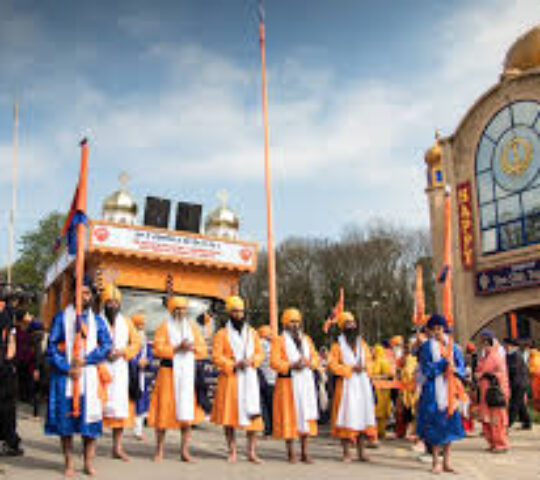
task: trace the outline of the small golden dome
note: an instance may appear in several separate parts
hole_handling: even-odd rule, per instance
[[[239,216],[227,206],[228,194],[224,189],[217,194],[220,204],[220,205],[207,216],[205,222],[205,231],[211,235],[221,236],[224,231],[232,231],[237,234],[240,224]]]
[[[430,166],[434,165],[441,162],[442,158],[442,148],[440,142],[440,135],[437,129],[435,136],[435,143],[431,148],[426,151],[425,156],[425,162]]]
[[[116,191],[107,197],[104,201],[102,207],[103,212],[124,212],[129,213],[135,216],[137,215],[138,207],[135,201],[128,191],[121,189]]]
[[[507,52],[504,64],[504,73],[510,73],[521,72],[536,68],[540,68],[540,26],[536,26],[517,39]]]
[[[225,228],[239,229],[239,219],[237,215],[231,210],[224,206],[220,206],[211,212],[207,217],[205,223],[205,228],[207,231],[212,228],[227,227]]]

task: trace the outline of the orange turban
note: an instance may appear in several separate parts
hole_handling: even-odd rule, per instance
[[[392,347],[395,346],[402,346],[403,344],[403,337],[399,335],[392,337],[389,342]]]
[[[226,298],[225,304],[226,312],[229,313],[233,310],[244,310],[245,306],[244,302],[242,298],[238,296],[230,296]]]
[[[294,308],[287,308],[283,313],[281,319],[283,326],[287,326],[290,322],[295,321],[301,322],[302,320],[302,315],[300,311],[298,309]]]
[[[337,323],[340,329],[343,330],[344,326],[347,321],[355,321],[355,319],[352,313],[348,311],[343,311],[345,312],[340,313],[337,318]]]
[[[264,325],[260,327],[259,326],[258,333],[261,338],[267,338],[271,336],[271,330],[270,326],[266,325]]]
[[[167,308],[171,314],[175,309],[180,308],[187,308],[189,303],[187,298],[186,297],[178,296],[172,296],[168,298],[167,303]]]
[[[112,284],[106,284],[101,295],[101,299],[102,303],[105,303],[110,300],[116,300],[121,303],[122,298],[121,294],[118,288]]]
[[[144,313],[136,313],[131,316],[132,323],[133,323],[135,327],[140,328],[142,327],[146,320]]]

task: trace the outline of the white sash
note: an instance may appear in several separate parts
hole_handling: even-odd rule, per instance
[[[448,406],[448,388],[447,379],[444,373],[436,376],[435,379],[435,394],[437,406],[439,411],[445,411]],[[433,362],[437,362],[441,360],[440,345],[438,341],[434,339],[430,339],[430,345],[432,357]]]
[[[142,346],[141,351],[140,359],[148,359],[148,355],[147,348],[148,348],[146,336],[144,331],[138,331],[141,341]],[[139,375],[139,387],[140,391],[144,394],[145,390],[145,383],[146,379],[145,370],[146,369],[138,367],[139,372],[138,377]]]
[[[193,422],[195,414],[194,405],[195,399],[194,395],[195,389],[195,356],[193,352],[184,351],[178,352],[173,356],[173,374],[175,405],[176,419],[181,422]],[[167,324],[169,339],[173,349],[185,340],[193,344],[194,340],[193,328],[188,319],[184,319],[179,321],[170,318]]]
[[[243,370],[236,371],[237,383],[238,411],[238,417],[240,426],[248,426],[251,422],[251,418],[261,415],[259,383],[256,369],[252,367],[247,367]],[[254,342],[250,327],[246,324],[243,325],[241,335],[234,327],[229,319],[226,326],[229,341],[236,361],[248,360],[252,358],[254,353]]]
[[[291,370],[293,393],[298,432],[302,434],[309,434],[310,430],[309,422],[318,420],[319,416],[318,409],[315,383],[313,371],[307,367],[300,370]],[[305,336],[302,337],[302,351],[300,354],[292,337],[289,332],[285,331],[283,335],[284,339],[286,353],[288,360],[291,365],[302,359],[311,360],[311,354],[307,340]]]
[[[112,361],[107,361],[106,365],[113,380],[107,385],[107,401],[104,408],[104,415],[106,418],[125,419],[129,417],[129,375],[128,362],[125,358],[119,357]],[[113,350],[122,350],[126,349],[129,343],[129,330],[127,322],[124,316],[119,312],[115,319],[113,328],[106,322],[113,341]]]
[[[344,428],[356,431],[363,431],[376,425],[375,414],[375,404],[373,396],[373,392],[369,378],[365,370],[359,373],[354,372],[350,378],[343,378],[343,390],[336,423],[338,427]],[[346,339],[345,335],[341,334],[338,339],[343,361],[347,365],[352,367],[360,362],[365,368],[365,354],[362,341],[360,336],[357,337],[356,352],[353,351]]]
[[[79,380],[80,394],[84,395],[85,407],[85,423],[93,423],[102,420],[102,406],[98,394],[98,374],[96,365],[87,365],[82,368],[82,374]],[[63,315],[65,336],[66,352],[66,358],[69,365],[73,363],[73,348],[76,331],[76,313],[73,306],[69,305],[65,310]],[[89,308],[87,318],[87,335],[86,342],[83,342],[81,357],[84,358],[88,352],[92,352],[97,346],[97,327],[95,318],[91,309]],[[68,375],[66,383],[66,395],[68,398],[73,397],[73,380]]]

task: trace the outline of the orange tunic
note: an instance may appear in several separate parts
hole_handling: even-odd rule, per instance
[[[295,439],[299,437],[293,393],[292,378],[283,376],[290,375],[290,363],[287,356],[283,335],[281,335],[274,340],[271,350],[271,354],[270,365],[279,375],[276,381],[274,392],[273,413],[273,437],[281,439]],[[310,351],[311,369],[316,370],[320,364],[320,359],[309,336],[305,335]],[[309,421],[310,431],[309,436],[317,436],[317,421]]]
[[[537,411],[540,410],[540,353],[538,350],[532,349],[530,353],[529,362],[529,368],[531,383],[531,390],[533,402],[533,406]]]
[[[328,359],[328,368],[337,376],[331,415],[331,435],[337,438],[354,440],[360,434],[365,434],[369,439],[377,439],[377,427],[373,426],[364,431],[356,431],[336,426],[337,419],[341,402],[343,391],[343,379],[352,377],[352,367],[344,363],[340,346],[336,341],[331,348]],[[362,340],[362,347],[364,352],[365,366],[368,376],[371,376],[372,366],[373,366],[372,357],[369,346]]]
[[[201,423],[204,419],[204,412],[195,399],[194,421],[190,422],[182,422],[176,419],[176,406],[174,390],[174,386],[173,371],[172,367],[161,366],[158,371],[150,403],[147,422],[149,426],[154,427],[159,430],[184,428],[194,424]],[[174,355],[173,347],[170,341],[168,330],[168,319],[159,326],[154,335],[153,352],[155,357],[166,360],[172,360]],[[191,322],[195,350],[194,354],[196,360],[201,360],[207,357],[207,349],[206,344],[198,327]]]
[[[239,425],[238,414],[237,376],[234,371],[235,359],[233,351],[228,338],[227,328],[221,328],[215,335],[213,340],[212,355],[212,359],[214,364],[219,371],[218,381],[211,414],[211,421],[216,424],[235,428],[240,428],[250,431],[262,431],[264,428],[262,417],[258,416],[252,420],[249,426],[245,427]],[[262,363],[264,359],[264,352],[262,348],[258,334],[252,327],[248,327],[253,338],[254,342],[254,354],[252,360],[255,368],[258,368]]]
[[[129,317],[124,317],[128,327],[128,344],[122,353],[125,360],[128,361],[135,357],[138,353],[141,347],[141,341],[140,336]],[[121,419],[105,417],[103,419],[103,426],[111,429],[132,427],[134,425],[135,409],[134,402],[130,400],[129,405],[129,417]],[[125,388],[129,388],[128,384]],[[114,326],[110,329],[113,330]]]

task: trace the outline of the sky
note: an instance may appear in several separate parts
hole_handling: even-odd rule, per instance
[[[15,96],[20,104],[20,134],[17,236],[33,227],[51,210],[67,211],[80,167],[78,141],[86,135],[90,142],[89,216],[99,218],[104,197],[119,187],[118,176],[123,170],[130,174],[129,188],[143,209],[146,194],[202,204],[207,214],[217,205],[216,192],[228,189],[230,206],[240,214],[242,238],[264,241],[266,229],[257,0],[93,0],[0,0],[0,263],[6,263],[11,186],[13,103]],[[280,241],[290,236],[337,236],[350,224],[364,225],[377,218],[406,227],[428,228],[423,152],[432,145],[436,127],[445,135],[451,134],[472,103],[498,80],[506,52],[515,39],[540,21],[540,2],[535,0],[265,0],[269,92],[269,120],[276,238]]]

